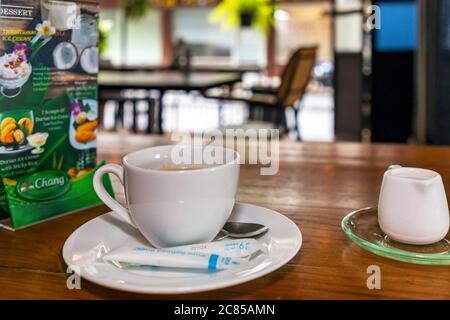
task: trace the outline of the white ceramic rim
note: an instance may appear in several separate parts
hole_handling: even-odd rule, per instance
[[[184,145],[163,145],[159,146],[151,147],[132,152],[128,154],[123,157],[122,162],[123,166],[129,169],[137,170],[143,173],[164,174],[193,174],[201,172],[215,171],[217,170],[226,168],[232,165],[239,164],[240,162],[240,157],[239,153],[231,149],[218,146],[208,146],[204,145],[200,146]],[[170,171],[168,170],[164,171],[156,169],[148,168],[143,168],[136,165],[130,162],[130,158],[139,154],[149,152],[150,150],[155,151],[159,149],[163,150],[172,149],[176,147],[191,148],[200,148],[211,147],[233,153],[233,160],[227,162],[222,164],[213,164],[208,167],[189,170],[176,170]]]
[[[429,169],[412,167],[397,167],[389,170],[388,171],[389,176],[393,178],[400,179],[408,180],[423,181],[429,181],[435,179],[441,175],[437,172]],[[405,172],[409,171],[413,171],[425,173],[429,175],[430,176],[423,179],[407,178],[409,177],[399,176],[394,173],[397,172],[402,172],[400,171],[405,171]]]

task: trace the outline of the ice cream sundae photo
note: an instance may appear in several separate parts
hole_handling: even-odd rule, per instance
[[[16,44],[13,51],[10,53],[6,53],[0,57],[0,92],[7,97],[16,97],[20,92],[22,86],[26,83],[30,76],[32,69],[27,57],[30,52],[30,50],[26,44]]]
[[[49,134],[45,132],[46,133],[36,133],[31,135],[27,137],[27,139],[30,145],[34,148],[31,152],[33,154],[40,154],[44,152],[45,150],[46,149],[42,148],[46,143],[47,139],[49,136]]]

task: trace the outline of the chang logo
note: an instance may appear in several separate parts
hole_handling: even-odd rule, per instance
[[[53,199],[59,197],[68,192],[71,186],[71,181],[68,175],[60,171],[50,170],[35,173],[23,178],[17,183],[16,190],[19,196],[24,199],[34,201],[43,201]]]
[[[52,178],[49,179],[45,177],[37,179],[34,184],[34,186],[36,189],[40,189],[48,187],[55,186],[59,185],[59,186],[63,187],[65,183],[65,177],[63,176],[60,177]]]

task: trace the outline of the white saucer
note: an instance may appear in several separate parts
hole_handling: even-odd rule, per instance
[[[200,271],[168,269],[154,267],[130,269],[120,269],[99,259],[101,255],[126,243],[134,242],[148,244],[138,231],[123,221],[112,212],[100,216],[86,223],[73,232],[66,241],[63,248],[63,258],[68,265],[79,267],[82,278],[105,287],[132,292],[155,294],[175,294],[199,292],[223,288],[243,283],[263,276],[281,267],[296,255],[302,244],[302,236],[298,227],[290,220],[284,216],[269,209],[248,204],[236,203],[230,221],[259,223],[269,227],[269,231],[257,241],[267,244],[268,252],[236,268],[220,271]]]

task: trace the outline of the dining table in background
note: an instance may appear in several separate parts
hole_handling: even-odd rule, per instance
[[[193,72],[197,72],[230,73],[238,73],[242,75],[246,73],[261,73],[266,69],[256,64],[216,64],[218,65],[210,64],[196,63],[190,66],[189,71]],[[121,65],[101,64],[99,68],[103,71],[129,71],[133,72],[140,71],[148,72],[176,70],[169,65],[144,65],[146,66],[138,65]]]
[[[184,72],[172,70],[160,70],[156,71],[101,71],[98,76],[99,90],[99,96],[102,96],[102,92],[111,91],[119,91],[127,89],[133,89],[137,90],[142,89],[159,91],[158,99],[157,126],[158,133],[163,133],[163,100],[165,92],[171,90],[190,92],[194,91],[203,92],[214,87],[229,86],[241,81],[242,77],[242,73],[232,72],[198,72],[194,71],[188,72]]]
[[[249,203],[273,209],[285,215],[298,225],[303,235],[303,245],[298,254],[284,266],[272,273],[244,284],[209,292],[185,295],[157,296],[115,291],[81,279],[81,289],[69,290],[66,285],[68,274],[61,253],[64,242],[74,230],[87,221],[109,211],[108,207],[100,206],[61,217],[15,232],[0,229],[0,299],[103,299],[132,298],[155,299],[164,298],[189,299],[450,299],[450,267],[418,265],[390,260],[363,250],[345,236],[341,228],[341,220],[349,212],[363,207],[376,206],[383,173],[390,164],[430,168],[439,172],[450,196],[450,147],[412,146],[392,144],[328,143],[299,143],[284,139],[280,143],[280,165],[278,174],[271,176],[261,176],[258,165],[242,165],[237,201]],[[98,136],[99,159],[119,163],[124,154],[149,146],[166,144],[170,141],[168,135],[122,135],[103,133]],[[379,266],[381,273],[381,290],[369,290],[367,286],[368,270],[372,266]],[[117,188],[119,199],[123,199],[123,191]]]

